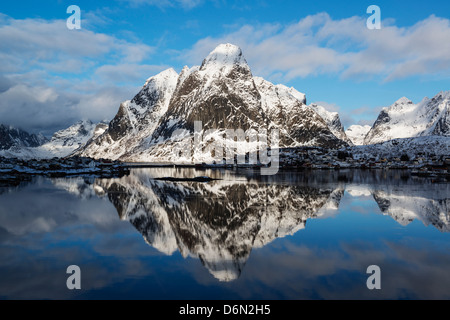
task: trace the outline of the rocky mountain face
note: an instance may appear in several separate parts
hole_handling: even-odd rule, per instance
[[[328,111],[325,107],[315,104],[311,104],[311,106],[322,118],[325,121],[332,132],[336,137],[350,144],[350,145],[353,144],[352,140],[350,139],[349,138],[344,130],[344,127],[341,122],[340,119],[338,112],[332,112]]]
[[[162,117],[167,111],[170,100],[177,84],[178,75],[173,69],[169,69],[153,77],[149,78],[139,93],[130,101],[126,101],[121,104],[118,112],[109,124],[104,133],[93,139],[86,144],[78,154],[90,156],[94,158],[105,158],[116,159],[128,157],[131,152],[138,147],[150,143],[151,137]]]
[[[401,98],[388,108],[384,108],[380,113],[377,119],[365,138],[364,144],[373,144],[399,138],[407,138],[429,136],[441,136],[450,137],[450,91],[445,92],[441,92],[431,99],[425,98],[419,103],[415,104],[407,98]]]
[[[40,135],[30,134],[27,132],[18,128],[13,127],[0,124],[0,150],[18,149],[23,148],[33,147],[37,147],[43,144],[48,141],[44,136]]]
[[[371,129],[372,127],[368,125],[360,126],[362,125],[351,125],[345,132],[346,136],[351,140],[354,145],[363,145],[364,143],[365,138],[367,134]]]
[[[246,130],[253,129],[259,132],[263,129],[269,131],[279,129],[280,147],[312,145],[337,148],[348,144],[334,135],[323,118],[311,107],[306,105],[305,95],[292,88],[273,84],[261,78],[253,76],[240,48],[230,44],[221,44],[203,60],[202,66],[186,67],[178,75],[173,69],[169,69],[147,80],[141,91],[130,101],[122,103],[117,114],[104,134],[93,140],[80,150],[77,154],[97,158],[101,157],[131,161],[179,161],[178,157],[173,153],[174,143],[172,138],[174,133],[185,132],[181,139],[190,139],[186,133],[193,134],[195,121],[200,121],[202,125],[201,136],[209,129],[217,129],[216,135],[210,138],[216,140],[226,139],[224,135],[225,129],[239,129]],[[191,160],[197,160],[193,154]]]

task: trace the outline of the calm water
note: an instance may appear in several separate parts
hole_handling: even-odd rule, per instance
[[[450,185],[411,177],[405,172],[368,171],[285,173],[263,178],[249,170],[239,171],[197,171],[193,169],[135,169],[129,176],[118,179],[72,178],[56,179],[37,178],[18,187],[0,189],[0,298],[7,299],[311,299],[450,299]],[[207,183],[158,181],[153,178],[166,176],[191,177],[205,175],[223,179]],[[366,268],[377,264],[381,269],[381,290],[368,290]],[[68,265],[78,265],[81,269],[81,290],[67,290]]]

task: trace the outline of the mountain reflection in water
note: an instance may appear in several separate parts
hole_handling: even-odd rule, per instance
[[[349,171],[295,174],[284,172],[272,177],[261,177],[248,170],[237,173],[232,171],[181,169],[158,168],[158,169],[134,169],[129,176],[116,179],[98,179],[89,181],[82,178],[70,179],[52,179],[54,185],[83,197],[96,197],[107,198],[115,207],[121,220],[128,221],[141,233],[147,244],[170,256],[178,250],[184,257],[197,257],[214,277],[221,281],[231,281],[239,278],[253,248],[262,248],[276,239],[294,234],[305,227],[308,219],[325,218],[336,213],[345,191],[354,196],[372,196],[382,213],[391,217],[404,226],[418,219],[426,226],[431,225],[442,232],[450,232],[450,184],[437,184],[425,179],[417,181],[401,172],[390,171]],[[160,177],[192,178],[198,175],[221,179],[206,183],[192,182],[167,182],[153,179]]]

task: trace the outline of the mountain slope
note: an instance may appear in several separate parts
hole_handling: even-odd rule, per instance
[[[339,114],[336,112],[332,112],[328,111],[325,107],[315,104],[311,104],[311,106],[324,120],[325,121],[332,132],[336,137],[350,144],[354,144],[353,143],[347,136],[343,126],[340,120]]]
[[[178,74],[172,69],[168,69],[155,76],[148,79],[139,93],[130,101],[126,101],[121,104],[118,112],[111,122],[105,132],[83,146],[77,154],[84,156],[90,156],[94,158],[101,158],[118,159],[141,143],[144,143],[150,139],[153,132],[160,119],[167,111],[170,100],[178,80]]]
[[[374,144],[398,138],[405,138],[434,135],[439,136],[450,136],[450,91],[445,92],[441,92],[431,99],[425,98],[418,104],[415,104],[404,96],[389,107],[382,110],[374,124],[364,140],[364,144]]]

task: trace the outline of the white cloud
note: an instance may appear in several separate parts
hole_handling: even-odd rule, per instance
[[[98,60],[109,55],[117,56],[119,60],[137,63],[142,61],[154,52],[154,48],[141,43],[133,43],[101,33],[96,33],[86,29],[76,30],[68,30],[64,20],[58,20],[50,21],[38,19],[30,19],[18,20],[10,18],[4,18],[0,25],[0,43],[2,43],[1,55],[3,63],[0,68],[2,72],[16,71],[22,69],[27,70],[31,68],[48,67],[48,63],[59,65],[58,69],[65,72],[71,72],[75,62],[80,63],[86,63]],[[68,60],[67,67],[63,67]]]
[[[191,49],[183,53],[182,58],[198,65],[200,57],[204,57],[218,44],[228,42],[241,46],[248,61],[256,75],[271,77],[282,72],[284,81],[300,77],[328,74],[333,74],[345,78],[355,78],[366,80],[377,76],[386,81],[420,75],[450,75],[450,20],[432,16],[409,27],[396,27],[394,21],[385,19],[381,30],[370,30],[366,28],[366,17],[353,17],[334,21],[326,12],[302,18],[299,22],[283,26],[277,24],[255,25],[244,25],[222,36],[215,38],[210,37],[199,40]]]
[[[73,93],[64,91],[58,91],[54,88],[38,85],[34,86],[21,83],[12,83],[7,83],[9,88],[0,93],[0,123],[4,123],[25,129],[31,132],[36,133],[41,132],[50,137],[56,131],[67,127],[81,119],[90,119],[94,121],[100,121],[106,119],[112,119],[118,109],[120,102],[130,98],[136,93],[136,88],[132,88],[111,86],[100,86],[90,83],[89,85],[82,83],[76,89],[83,89],[86,91]]]
[[[64,20],[49,21],[40,19],[15,19],[0,14],[0,41],[2,45],[0,51],[0,71],[3,75],[0,79],[0,123],[15,125],[31,132],[43,131],[45,135],[50,135],[56,130],[64,128],[83,118],[95,121],[110,119],[115,115],[121,102],[132,97],[137,91],[136,82],[142,83],[150,76],[162,70],[162,66],[152,66],[144,62],[154,51],[154,47],[83,29],[79,30],[68,30]]]

